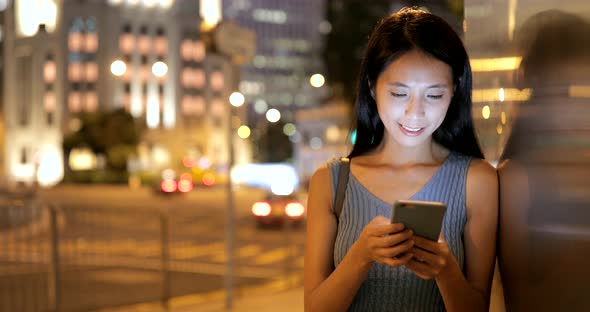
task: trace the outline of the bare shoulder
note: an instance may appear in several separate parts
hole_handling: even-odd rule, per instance
[[[328,186],[331,191],[331,174],[330,170],[326,164],[316,169],[310,180],[309,190],[310,192],[320,190],[324,190]]]
[[[486,186],[491,183],[492,184],[497,184],[497,178],[496,169],[490,164],[486,161],[482,159],[472,159],[468,172],[468,183],[484,184],[481,186]]]
[[[309,188],[308,193],[308,209],[314,209],[314,207],[331,207],[331,203],[332,199],[331,195],[333,191],[332,190],[332,181],[331,174],[330,170],[326,164],[320,167],[315,171],[310,180]]]
[[[472,216],[475,214],[486,213],[497,211],[498,199],[498,177],[496,171],[496,169],[483,159],[473,159],[470,164],[468,171],[467,178],[466,196],[468,216]]]

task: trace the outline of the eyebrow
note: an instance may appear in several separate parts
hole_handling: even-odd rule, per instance
[[[428,88],[448,88],[448,85],[446,84],[436,84],[428,86]],[[388,85],[393,86],[395,86],[409,88],[409,86],[399,82],[396,82],[392,83],[388,83]]]

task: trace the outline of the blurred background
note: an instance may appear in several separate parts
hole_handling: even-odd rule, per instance
[[[0,224],[0,311],[144,311],[303,310],[302,283],[306,190],[312,172],[331,158],[346,155],[356,139],[351,124],[357,72],[368,35],[380,18],[407,6],[420,6],[444,18],[462,37],[470,56],[474,79],[473,110],[476,132],[487,161],[501,169],[502,199],[498,265],[492,297],[492,311],[570,308],[584,310],[585,280],[590,274],[583,261],[590,252],[588,162],[590,155],[590,94],[589,29],[590,5],[586,0],[433,0],[429,1],[291,0],[0,0]],[[567,284],[556,293],[556,284]]]

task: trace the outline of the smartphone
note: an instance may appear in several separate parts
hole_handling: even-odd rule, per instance
[[[414,233],[416,235],[429,239],[433,241],[437,241],[442,227],[442,223],[446,209],[446,204],[439,202],[426,201],[404,200],[398,200],[393,204],[391,223],[403,223],[406,229],[411,229]]]

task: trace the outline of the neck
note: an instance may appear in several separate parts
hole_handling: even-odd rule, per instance
[[[420,145],[410,147],[401,145],[388,135],[385,135],[381,143],[372,155],[375,159],[376,163],[387,164],[393,166],[400,166],[418,164],[427,164],[438,163],[448,155],[444,148],[433,141],[431,137]]]

